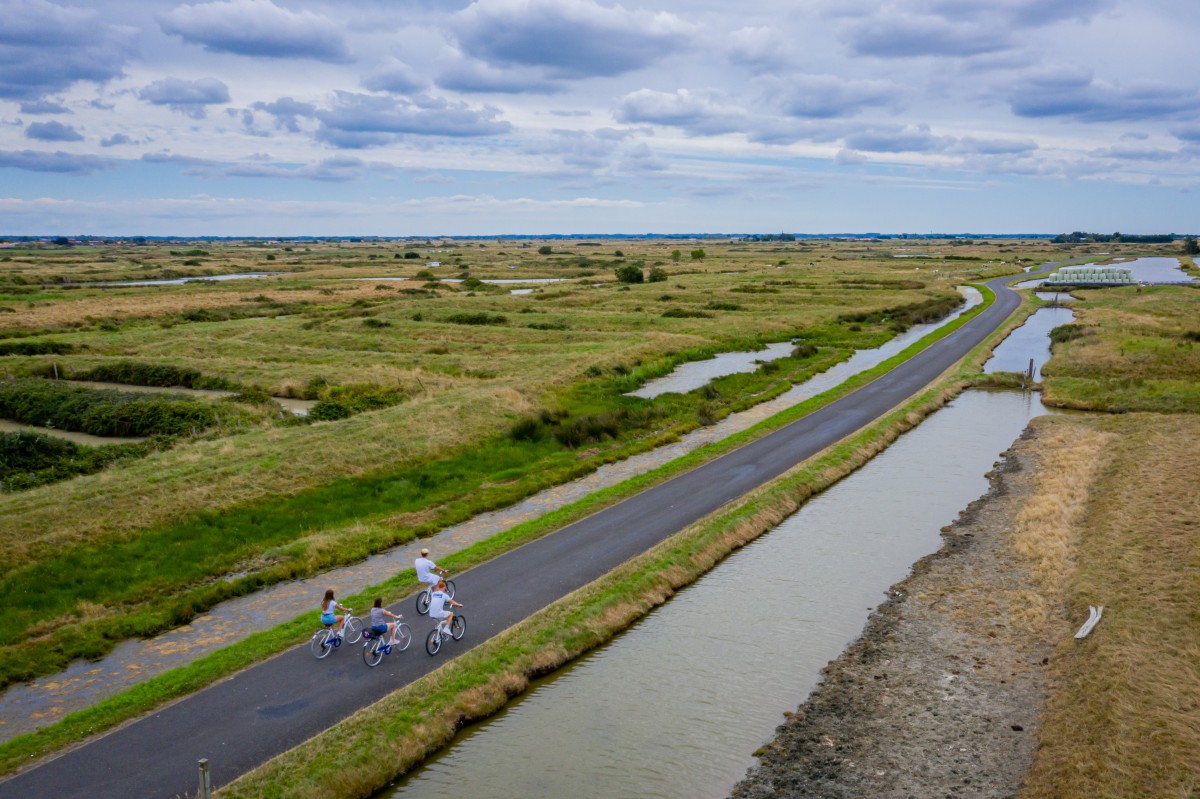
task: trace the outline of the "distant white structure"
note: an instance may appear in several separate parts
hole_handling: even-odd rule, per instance
[[[442,262],[438,261],[429,261],[424,265],[427,267],[440,267]]]
[[[1117,266],[1100,266],[1088,264],[1079,266],[1068,266],[1051,273],[1044,283],[1048,285],[1130,285],[1136,283],[1132,276],[1132,271],[1128,268]]]

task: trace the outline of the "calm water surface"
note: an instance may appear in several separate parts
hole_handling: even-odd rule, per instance
[[[868,464],[813,500],[773,531],[754,541],[605,647],[539,683],[495,718],[468,730],[442,754],[379,797],[454,797],[458,799],[552,799],[575,796],[627,799],[671,797],[724,797],[754,762],[751,752],[771,738],[784,710],[795,708],[814,688],[821,669],[854,639],[889,587],[906,576],[912,563],[940,547],[940,529],[987,489],[986,473],[1032,418],[1045,412],[1036,394],[971,391],[953,401]]]
[[[1047,307],[1032,314],[1022,326],[1016,329],[994,349],[992,356],[984,365],[984,373],[1007,372],[1027,373],[1031,359],[1034,366],[1033,380],[1041,380],[1041,368],[1051,356],[1049,333],[1053,328],[1072,322],[1074,318],[1074,310],[1063,307]]]

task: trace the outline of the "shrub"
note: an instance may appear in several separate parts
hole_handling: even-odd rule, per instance
[[[53,341],[11,341],[9,342],[0,342],[0,356],[17,355],[65,354],[76,351],[74,345],[65,342]]]
[[[714,301],[708,303],[704,308],[711,310],[715,310],[734,311],[741,310],[742,306],[735,303]]]
[[[698,310],[675,308],[666,310],[661,316],[665,318],[713,318],[713,314]]]
[[[421,256],[416,252],[410,251],[404,253],[403,257],[406,259],[417,259]]]
[[[386,328],[392,326],[391,322],[371,317],[363,319],[363,323],[366,327],[373,328]]]
[[[818,349],[815,345],[806,342],[796,345],[793,349],[790,357],[797,359],[804,359],[812,357],[818,353]]]
[[[239,385],[226,379],[204,375],[196,369],[163,364],[155,364],[133,361],[118,361],[101,364],[81,372],[71,374],[71,379],[159,387],[182,387],[194,389],[221,390],[239,390]]]
[[[507,317],[501,314],[491,314],[484,312],[462,312],[449,315],[446,319],[447,322],[466,325],[502,325],[507,324]]]
[[[666,271],[660,267],[652,267],[649,271],[648,278],[648,282],[654,283],[657,282],[664,282],[668,279],[668,275]]]
[[[1065,343],[1084,336],[1088,334],[1088,330],[1083,326],[1075,324],[1066,324],[1054,328],[1050,331],[1049,336],[1052,345]]]
[[[150,452],[146,444],[131,444],[88,447],[44,435],[18,432],[14,433],[0,433],[0,483],[4,491],[16,491],[63,480],[78,475],[94,473],[117,461],[141,457]]]
[[[342,419],[358,413],[390,407],[406,400],[409,396],[408,392],[397,386],[382,386],[374,384],[349,384],[340,386],[330,386],[309,413],[309,418],[318,421],[328,421]]]
[[[538,253],[542,255],[547,255],[552,254],[553,250],[551,246],[548,245],[544,245],[538,248]]]
[[[207,428],[216,423],[215,413],[209,404],[186,397],[167,395],[150,396],[112,390],[98,390],[35,378],[10,378],[0,382],[0,416],[24,423],[111,437],[146,436],[176,436]]]
[[[644,276],[641,268],[635,264],[627,264],[616,267],[614,271],[616,278],[620,283],[635,284],[644,282]]]

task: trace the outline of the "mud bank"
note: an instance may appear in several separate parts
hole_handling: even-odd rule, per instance
[[[1016,795],[1034,756],[1047,687],[1047,667],[1053,648],[1050,637],[1021,623],[1021,606],[1037,589],[1024,562],[1013,550],[1011,533],[1015,516],[1032,492],[1037,461],[1037,426],[1028,429],[990,473],[990,491],[968,507],[945,532],[941,550],[917,563],[908,579],[892,587],[887,601],[873,612],[861,637],[823,671],[822,681],[806,701],[778,729],[774,740],[755,753],[761,760],[732,791],[733,799],[764,799],[768,797],[1006,797]]]

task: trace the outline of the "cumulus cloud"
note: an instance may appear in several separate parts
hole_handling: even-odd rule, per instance
[[[109,147],[135,143],[128,135],[122,133],[118,133],[100,140],[100,144],[104,147]]]
[[[122,76],[124,64],[133,54],[134,31],[105,23],[96,11],[56,5],[45,0],[2,0],[0,7],[0,98],[31,101],[49,93],[62,91],[80,81],[104,82]]]
[[[165,106],[193,118],[200,119],[206,117],[206,106],[230,102],[228,87],[222,81],[212,78],[202,78],[194,81],[190,81],[174,78],[166,78],[154,82],[142,89],[138,94],[141,99],[152,104]]]
[[[803,75],[787,80],[781,102],[784,112],[792,116],[812,118],[827,118],[851,116],[868,107],[890,105],[896,102],[899,94],[899,87],[887,81],[845,80],[831,75]]]
[[[651,124],[677,127],[695,134],[710,135],[730,132],[740,129],[744,123],[744,113],[710,97],[695,94],[685,89],[679,89],[674,94],[648,89],[641,89],[626,95],[620,100],[614,110],[614,117],[620,122],[638,124]]]
[[[901,58],[923,56],[968,57],[991,53],[1012,47],[1006,31],[976,21],[952,22],[940,16],[899,12],[888,7],[886,11],[874,16],[849,22],[841,30],[841,38],[856,54],[888,58]]]
[[[861,152],[892,153],[915,153],[938,152],[944,149],[951,141],[933,134],[927,125],[917,126],[892,126],[861,130],[845,137],[846,148]]]
[[[14,168],[28,171],[57,173],[90,174],[112,167],[112,163],[109,159],[90,155],[77,155],[59,151],[51,153],[27,150],[19,151],[0,151],[0,168]]]
[[[428,82],[409,65],[393,57],[389,57],[384,63],[362,79],[361,83],[363,87],[369,90],[397,94],[408,94],[421,91],[428,87]]]
[[[453,30],[466,53],[475,58],[496,64],[541,67],[553,78],[577,78],[617,75],[645,67],[687,44],[692,27],[673,15],[665,12],[629,11],[620,6],[606,7],[590,0],[480,0],[454,16]]]
[[[533,68],[496,68],[488,64],[471,59],[462,59],[445,68],[435,79],[439,87],[453,91],[477,93],[524,94],[552,94],[564,90],[562,82],[546,79],[541,70]]]
[[[223,52],[263,58],[299,58],[341,63],[350,59],[349,49],[337,24],[329,18],[306,11],[295,12],[279,7],[269,0],[219,0],[214,2],[180,6],[160,16],[159,25],[165,33],[176,35],[211,52]]]
[[[339,92],[331,109],[318,111],[316,115],[321,124],[316,137],[334,146],[344,148],[359,148],[384,145],[406,135],[460,137],[493,136],[511,131],[511,123],[498,119],[499,111],[491,107],[473,107],[464,103],[426,96],[411,99]]]
[[[300,131],[299,118],[314,118],[317,110],[314,105],[294,100],[290,97],[284,97],[272,102],[256,102],[250,107],[256,111],[262,111],[274,118],[275,129],[284,129],[294,133]]]
[[[1020,117],[1067,117],[1083,122],[1101,122],[1143,120],[1155,118],[1200,118],[1200,90],[1159,83],[1140,82],[1122,86],[1099,81],[1088,71],[1074,68],[1060,68],[1025,76],[1008,90],[1012,112]]]
[[[28,138],[43,141],[67,142],[72,141],[81,141],[85,138],[73,127],[57,121],[49,121],[47,122],[37,122],[29,124],[25,131],[25,136]]]
[[[34,115],[53,114],[68,114],[72,113],[68,108],[60,103],[46,99],[26,101],[20,104],[20,109],[22,113]]]

